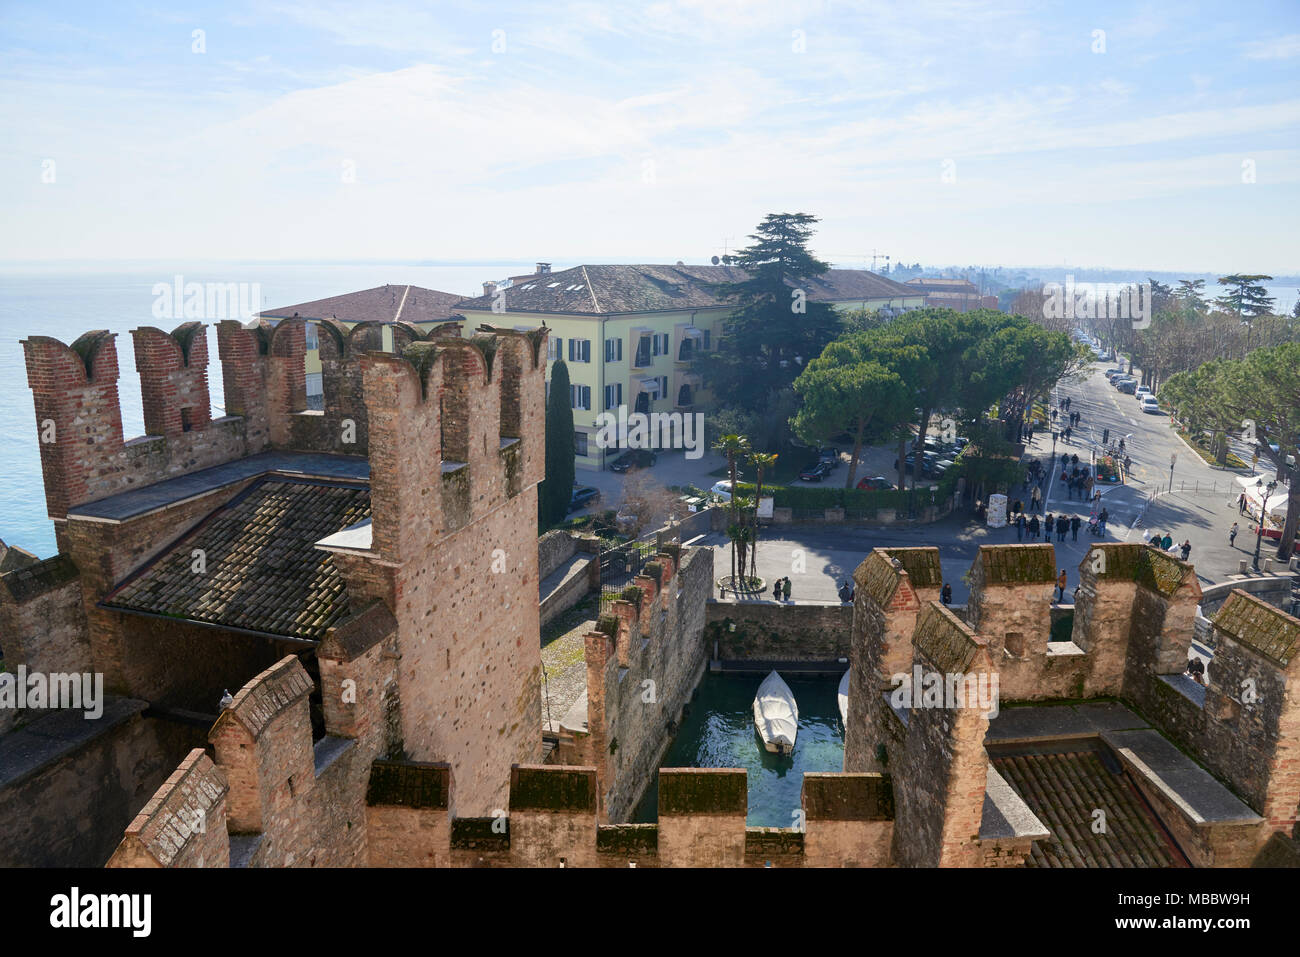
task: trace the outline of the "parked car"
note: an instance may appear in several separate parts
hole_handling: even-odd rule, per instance
[[[1135,393],[1138,386],[1136,379],[1125,379],[1118,382],[1116,385],[1117,390],[1122,393],[1131,395]]]
[[[730,480],[721,480],[714,485],[710,490],[710,495],[718,498],[724,502],[730,502],[732,498],[732,490]]]
[[[819,461],[805,469],[800,473],[799,477],[801,481],[812,482],[820,482],[830,474],[831,470],[831,466],[825,462]]]
[[[819,462],[827,464],[830,468],[834,469],[840,465],[840,449],[833,447],[825,447],[818,450]]]
[[[1142,399],[1141,408],[1144,413],[1153,414],[1159,414],[1160,410],[1158,401],[1154,396],[1148,395]]]
[[[876,476],[861,478],[855,487],[860,490],[894,490],[894,485],[882,476]]]
[[[601,497],[599,490],[593,487],[575,487],[572,494],[568,509],[570,513],[591,505],[599,503]]]
[[[952,460],[939,457],[937,453],[926,451],[922,457],[921,474],[937,477],[942,475],[950,467],[954,464]],[[909,451],[905,458],[905,470],[913,473],[915,464],[915,451]],[[898,460],[894,461],[894,468],[898,469]]]
[[[1134,394],[1137,401],[1141,402],[1145,397],[1152,394],[1150,387],[1139,385],[1136,389]]]
[[[610,471],[618,473],[625,473],[634,469],[652,466],[657,462],[657,456],[654,452],[642,449],[635,449],[627,451],[616,459],[610,466]]]

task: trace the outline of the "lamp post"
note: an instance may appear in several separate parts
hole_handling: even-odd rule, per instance
[[[1172,493],[1174,470],[1177,458],[1177,453],[1172,453],[1170,463],[1170,484],[1169,489],[1171,495]]]
[[[1262,477],[1257,483],[1257,489],[1262,490],[1262,495],[1257,525],[1257,541],[1254,553],[1253,564],[1254,571],[1259,572],[1260,553],[1262,540],[1262,526],[1268,500],[1277,485],[1277,481],[1271,481],[1267,486],[1263,486]]]

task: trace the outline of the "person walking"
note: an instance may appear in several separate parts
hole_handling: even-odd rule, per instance
[[[941,601],[946,606],[951,604],[952,598],[952,589],[950,584],[945,584],[941,591]]]
[[[1099,525],[1098,523],[1099,534],[1104,537],[1106,533],[1106,526],[1109,516],[1108,509],[1103,508],[1099,515]]]
[[[1042,502],[1042,492],[1040,486],[1035,486],[1031,495],[1031,511],[1035,513],[1039,512],[1041,510]]]
[[[1245,514],[1246,510],[1247,496],[1243,491],[1238,498],[1239,514]],[[1234,529],[1236,526],[1234,522]]]
[[[1192,549],[1189,539],[1186,539],[1180,548],[1181,557],[1182,561],[1186,562]]]
[[[791,595],[792,587],[790,578],[786,576],[783,586],[783,592],[785,601],[788,602],[791,600]]]
[[[1040,520],[1037,514],[1033,514],[1030,519],[1027,526],[1029,532],[1032,539],[1036,540],[1039,538],[1040,528]]]
[[[1026,520],[1022,511],[1017,517],[1015,522],[1018,542],[1023,542],[1024,533],[1026,526]]]
[[[1053,514],[1049,513],[1045,517],[1043,529],[1043,537],[1045,542],[1051,542],[1055,529],[1055,519]]]
[[[1235,539],[1237,536],[1239,529],[1238,523],[1234,522],[1229,531],[1229,541],[1230,547],[1235,547]]]
[[[1066,533],[1069,528],[1069,521],[1063,513],[1057,519],[1058,542],[1064,543]]]
[[[1067,574],[1065,569],[1061,569],[1057,581],[1057,587],[1058,591],[1057,604],[1063,602],[1064,591],[1067,585]]]
[[[1071,442],[1072,431],[1071,427],[1067,426],[1063,434],[1065,442],[1068,444]]]
[[[778,602],[782,600],[782,587],[784,578],[778,578],[773,584],[773,598]]]
[[[1161,546],[1163,550],[1168,551],[1172,548],[1173,540],[1171,536],[1166,532],[1161,541]]]
[[[846,605],[850,603],[852,599],[852,593],[847,581],[842,581],[838,591],[838,594],[842,604]]]
[[[1079,515],[1074,515],[1070,521],[1070,527],[1072,535],[1072,541],[1077,542],[1078,531],[1082,523]]]

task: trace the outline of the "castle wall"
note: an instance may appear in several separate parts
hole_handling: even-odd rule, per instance
[[[641,589],[640,605],[620,600],[611,604],[613,619],[606,624],[615,634],[591,633],[586,642],[587,672],[588,733],[561,742],[562,762],[588,764],[596,770],[599,816],[603,823],[624,821],[632,814],[674,736],[680,716],[704,673],[708,651],[700,636],[704,626],[705,605],[713,580],[713,553],[711,549],[691,548],[661,552],[633,582]]]
[[[771,602],[731,602],[711,600],[707,604],[705,640],[711,656],[726,660],[755,659],[801,661],[832,661],[849,657],[853,606],[834,604],[805,604],[788,605]]]
[[[82,605],[82,584],[76,566],[63,554],[7,573],[0,580],[0,654],[10,671],[23,664],[32,672],[82,672],[92,670],[89,635]]]

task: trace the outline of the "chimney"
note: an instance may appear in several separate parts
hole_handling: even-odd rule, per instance
[[[483,294],[486,296],[492,296],[496,293],[497,286],[496,282],[492,281],[485,281],[483,284]]]
[[[536,274],[541,275],[546,274],[551,272],[551,263],[539,262],[536,265]]]

